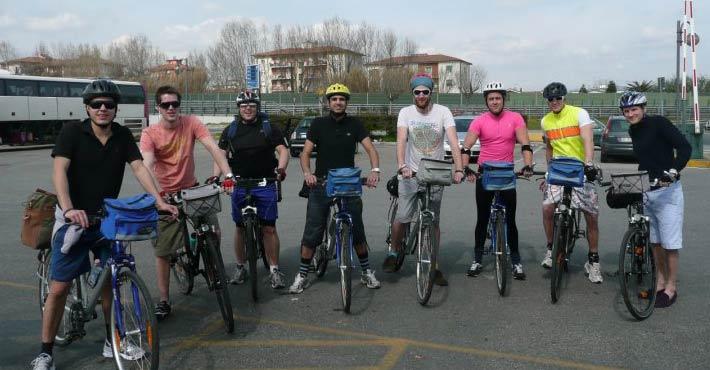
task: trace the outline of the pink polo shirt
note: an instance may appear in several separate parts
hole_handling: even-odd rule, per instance
[[[516,135],[515,133],[517,129],[526,127],[525,123],[522,117],[519,113],[504,110],[498,117],[489,112],[484,113],[471,122],[468,132],[473,132],[477,134],[480,142],[480,153],[478,159],[478,165],[482,164],[488,161],[497,161],[514,162],[514,151],[516,140]]]

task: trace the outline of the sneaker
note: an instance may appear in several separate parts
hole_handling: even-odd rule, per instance
[[[168,317],[171,312],[171,308],[170,304],[166,301],[160,301],[155,307],[155,313],[156,317],[158,320],[162,320]]]
[[[391,254],[388,254],[383,263],[382,269],[383,268],[384,273],[392,273],[397,271],[397,261],[398,255],[394,253],[389,253]]]
[[[237,265],[234,270],[233,276],[231,280],[230,281],[231,284],[242,284],[246,281],[247,277],[247,272],[245,267],[243,266]]]
[[[295,294],[299,294],[303,292],[303,290],[307,288],[310,284],[309,280],[307,276],[303,276],[299,273],[297,273],[293,283],[289,288],[289,293]]]
[[[548,249],[547,248],[545,256],[541,263],[541,266],[547,269],[550,269],[552,266],[552,250]]]
[[[286,286],[284,280],[285,276],[280,270],[276,269],[270,273],[270,278],[271,288],[274,289],[282,289]]]
[[[369,270],[364,271],[361,276],[361,284],[365,285],[370,289],[379,289],[381,285],[379,281],[376,278],[373,270],[367,269]]]
[[[30,364],[33,370],[54,370],[55,368],[52,356],[46,353],[40,353]]]
[[[123,346],[126,347],[120,352],[120,356],[124,359],[130,361],[134,361],[139,359],[143,357],[145,353],[143,349],[137,346],[130,342],[127,342],[127,345]],[[106,358],[113,358],[113,351],[111,341],[105,340],[102,354]]]
[[[448,286],[448,282],[445,278],[443,274],[440,270],[436,270],[433,282],[435,285],[442,286]]]
[[[513,278],[517,280],[525,280],[526,276],[523,270],[522,264],[514,264],[512,274],[513,274]]]
[[[600,264],[598,262],[592,263],[591,263],[587,261],[584,266],[585,271],[587,274],[590,281],[597,284],[602,283],[603,279],[600,268]]]
[[[475,277],[479,275],[482,271],[482,269],[483,265],[479,263],[474,261],[468,270],[467,273],[468,276]]]

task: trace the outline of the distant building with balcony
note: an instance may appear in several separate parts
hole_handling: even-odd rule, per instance
[[[150,78],[156,79],[160,79],[174,77],[180,73],[188,71],[192,71],[194,67],[188,65],[186,59],[181,59],[174,58],[166,60],[166,63],[153,67],[149,69],[149,74]]]
[[[465,92],[470,89],[471,77],[471,63],[461,59],[441,54],[417,54],[408,56],[399,56],[380,60],[369,63],[365,66],[370,75],[384,72],[387,68],[407,68],[412,70],[412,73],[425,73],[431,75],[437,90],[443,93],[458,93]]]
[[[47,76],[56,77],[88,77],[111,76],[116,72],[120,71],[121,65],[104,59],[91,58],[57,59],[45,54],[40,54],[34,56],[26,57],[10,60],[0,62],[0,68],[10,71],[12,74],[21,75]]]
[[[262,93],[285,92],[321,92],[335,77],[344,75],[356,68],[362,68],[364,54],[333,46],[311,46],[307,47],[281,49],[258,53],[253,55],[260,68],[260,83]]]

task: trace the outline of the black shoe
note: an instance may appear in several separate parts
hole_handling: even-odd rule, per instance
[[[384,260],[382,268],[385,273],[392,273],[397,271],[397,260],[398,256],[396,255],[388,254],[385,260]]]
[[[482,271],[482,264],[479,263],[474,261],[468,270],[467,273],[468,276],[475,277],[479,275]]]
[[[156,317],[158,320],[162,320],[168,317],[171,312],[171,308],[170,304],[166,301],[162,301],[156,305],[155,308],[155,313]]]
[[[440,270],[436,270],[433,282],[435,285],[442,286],[448,286],[448,282],[443,275],[443,274]]]

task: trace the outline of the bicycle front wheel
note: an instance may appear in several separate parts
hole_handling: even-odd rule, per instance
[[[496,242],[495,249],[495,262],[496,278],[498,291],[501,296],[507,295],[509,286],[510,274],[510,257],[507,252],[506,244],[507,244],[504,216],[500,211],[496,216],[495,232],[496,234],[495,238]]]
[[[258,299],[258,277],[257,266],[258,250],[255,220],[247,217],[244,221],[244,237],[245,247],[249,269],[249,276],[252,298],[255,303]]]
[[[649,317],[654,309],[656,294],[656,270],[654,257],[646,236],[640,228],[632,227],[624,234],[619,254],[619,277],[621,292],[626,306],[630,313],[638,320],[643,320]]]
[[[431,295],[433,286],[433,281],[436,270],[436,261],[435,244],[432,225],[422,225],[419,231],[418,244],[418,254],[416,270],[417,298],[418,302],[422,305],[426,305]]]
[[[203,261],[207,272],[208,284],[212,288],[216,295],[221,314],[225,325],[225,329],[227,333],[232,333],[234,329],[233,311],[230,297],[228,289],[228,283],[220,250],[218,249],[215,235],[210,233],[206,233],[204,241]]]
[[[194,285],[194,278],[191,259],[185,246],[184,246],[178,250],[172,258],[170,267],[173,275],[177,283],[178,288],[181,293],[185,295],[189,295],[193,289]]]
[[[119,370],[130,369],[159,369],[159,338],[157,326],[157,320],[151,305],[152,299],[144,282],[135,272],[128,270],[122,270],[116,278],[115,294],[111,312],[112,344],[113,356]]]
[[[342,223],[340,226],[340,232],[338,237],[340,252],[340,274],[341,296],[344,313],[350,313],[352,289],[352,257],[351,253],[352,249],[350,232],[351,234],[350,225],[346,223]]]
[[[562,214],[555,217],[553,238],[552,259],[551,282],[551,299],[552,303],[556,303],[560,297],[563,275],[566,269],[567,257],[567,245],[569,238],[569,224],[567,215]]]

